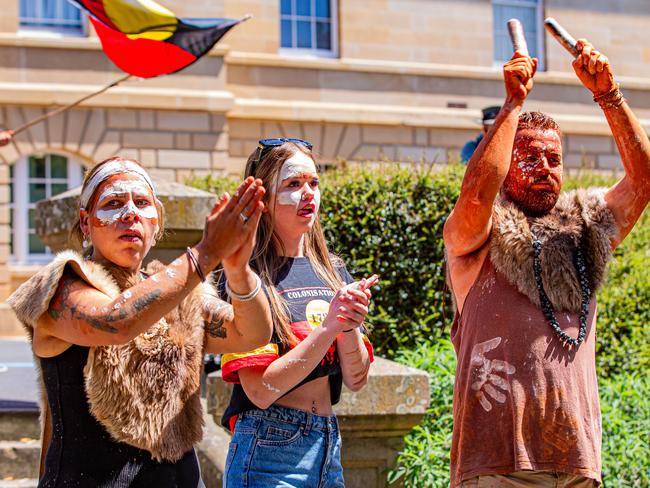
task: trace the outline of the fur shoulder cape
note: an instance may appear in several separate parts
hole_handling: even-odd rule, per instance
[[[532,230],[542,244],[541,260],[543,286],[555,310],[578,313],[581,307],[581,291],[573,256],[578,245],[582,245],[592,297],[604,280],[607,263],[612,258],[611,240],[618,234],[613,215],[606,205],[604,199],[604,190],[593,188],[576,190],[561,194],[554,208],[546,215],[530,219],[512,202],[498,200],[494,207],[491,239],[490,258],[497,271],[502,273],[508,281],[536,305],[541,306],[533,270]]]
[[[202,313],[207,295],[216,296],[216,292],[211,286],[204,284],[195,289],[182,303],[147,331],[125,345],[92,347],[84,370],[85,386],[90,412],[104,426],[114,439],[148,451],[155,460],[177,461],[201,439],[203,422],[199,394],[204,342],[204,322]],[[31,336],[42,314],[46,312],[66,267],[72,270],[87,283],[111,297],[117,297],[121,290],[136,284],[119,276],[119,271],[109,270],[98,264],[85,260],[76,252],[66,251],[57,255],[53,261],[15,291],[8,302]],[[153,273],[164,267],[160,262],[151,262],[146,271]]]

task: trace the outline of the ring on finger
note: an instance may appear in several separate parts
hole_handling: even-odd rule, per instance
[[[248,215],[247,217],[242,211],[239,215],[240,219],[242,220],[245,225],[249,219]]]

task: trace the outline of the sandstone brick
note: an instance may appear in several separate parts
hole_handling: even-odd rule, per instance
[[[372,126],[364,126],[362,131],[364,144],[374,143],[377,144],[411,144],[413,137],[410,128],[404,127]]]
[[[140,149],[140,161],[144,167],[151,168],[156,167],[157,163],[157,154],[156,150],[152,149]]]
[[[606,153],[611,153],[613,149],[613,142],[611,137],[578,135],[568,135],[567,138],[568,146],[568,150],[572,152]]]
[[[136,110],[122,109],[110,109],[107,113],[107,123],[109,127],[114,128],[133,129],[138,128],[138,119]]]
[[[139,161],[140,160],[139,151],[136,149],[124,148],[120,148],[116,154],[125,158],[132,159]]]
[[[71,110],[66,113],[67,118],[66,123],[64,147],[75,152],[78,151],[80,145],[82,134],[90,116],[90,110]]]
[[[16,162],[21,156],[15,145],[12,143],[7,145],[0,148],[0,158],[7,164],[12,164]]]
[[[594,168],[595,166],[596,156],[592,154],[582,153],[568,153],[563,156],[563,163],[565,168]]]
[[[35,150],[42,151],[49,146],[48,136],[45,124],[43,123],[38,123],[28,129],[30,138]],[[32,120],[43,115],[46,112],[41,108],[37,108],[25,107],[23,110],[27,120]]]
[[[9,166],[7,165],[0,165],[0,184],[9,184],[10,182],[10,175]]]
[[[155,129],[155,113],[151,110],[139,110],[137,115],[138,117],[138,128],[141,129],[148,130]]]
[[[210,130],[210,121],[208,113],[196,112],[164,111],[160,111],[156,113],[157,119],[157,128],[164,130],[206,131],[206,132]]]
[[[189,168],[208,169],[211,165],[209,152],[201,151],[177,150],[160,150],[158,153],[158,166],[161,168]]]
[[[601,154],[597,156],[598,166],[599,169],[614,170],[623,170],[623,167],[620,156],[614,155]]]
[[[227,118],[225,114],[215,113],[210,113],[210,130],[214,132],[219,132],[224,131],[228,129],[228,122]]]
[[[443,148],[415,146],[398,146],[397,159],[401,161],[424,162],[447,163],[447,151]]]
[[[174,147],[174,134],[170,132],[154,131],[147,131],[133,130],[131,131],[125,131],[122,136],[122,140],[124,147],[139,148],[146,148],[155,149],[157,148],[170,149]]]
[[[341,124],[330,123],[332,124],[324,124],[324,131],[319,150],[320,157],[324,159],[331,160],[336,159],[336,150],[339,143],[344,126]]]
[[[176,171],[175,180],[180,183],[184,183],[188,180],[194,176],[193,171],[194,170],[180,169]]]
[[[212,170],[216,169],[220,169],[224,167],[225,163],[229,158],[228,152],[224,151],[213,151],[211,154],[211,168]]]
[[[415,128],[413,129],[414,135],[414,143],[419,146],[425,146],[429,144],[428,139],[428,130],[425,128]]]
[[[153,168],[148,170],[148,172],[152,179],[153,179],[154,183],[158,181],[176,181],[176,171],[172,169],[167,169]]]
[[[121,147],[120,132],[113,130],[109,130],[104,133],[104,136],[97,146],[93,155],[93,159],[96,161],[101,161],[117,154]]]
[[[377,161],[386,159],[381,150],[380,145],[368,144],[363,144],[359,146],[349,158],[358,161]]]
[[[102,136],[102,135],[106,128],[105,125],[105,114],[103,109],[95,109],[90,112],[90,116],[88,120],[84,131],[82,135],[82,139],[79,150],[83,154],[91,157]]]
[[[303,126],[303,131],[304,139],[312,143],[314,147],[316,154],[321,154],[323,150],[323,145],[322,141],[324,130],[323,124],[311,123],[304,123]]]
[[[192,149],[196,150],[207,151],[211,151],[216,149],[218,138],[218,134],[192,134]]]
[[[334,158],[353,159],[352,155],[359,147],[362,143],[361,126],[353,125],[347,125],[344,130],[345,130],[341,137],[339,145],[335,151]]]
[[[174,135],[174,147],[177,149],[192,149],[192,141],[190,133],[186,133],[176,132]]]
[[[458,130],[437,128],[429,129],[429,144],[433,146],[444,147],[462,148],[463,145],[470,140],[475,139],[481,131],[479,127],[476,131],[464,130]]]
[[[231,138],[235,139],[238,138],[260,138],[262,131],[262,125],[260,121],[240,120],[231,120],[228,125],[229,129],[228,131]]]
[[[64,146],[64,128],[65,130],[64,121],[64,116],[56,116],[48,119],[45,123],[47,129],[48,135],[48,139],[50,147],[54,148],[58,148]]]

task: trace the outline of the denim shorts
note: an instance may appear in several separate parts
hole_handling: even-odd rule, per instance
[[[320,416],[286,407],[272,406],[265,410],[257,409],[248,411],[239,415],[229,447],[225,468],[223,488],[345,488],[340,456],[341,440],[336,416]]]

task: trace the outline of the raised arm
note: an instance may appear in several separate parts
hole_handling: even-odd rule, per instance
[[[245,233],[242,245],[236,252],[223,259],[224,273],[230,289],[234,292],[231,305],[215,297],[206,303],[206,350],[212,354],[248,351],[264,345],[270,341],[273,329],[273,325],[269,305],[264,291],[260,289],[261,285],[259,278],[251,269],[249,265],[250,258],[255,244],[255,237],[261,215],[261,211],[249,219],[245,226]],[[236,297],[252,294],[256,289],[258,293],[250,300],[241,300]],[[264,194],[262,187],[259,191]]]
[[[622,179],[606,192],[605,197],[606,204],[613,214],[618,228],[618,235],[612,243],[614,248],[628,235],[650,201],[650,142],[646,133],[620,92],[607,57],[595,50],[587,40],[579,39],[576,46],[580,55],[572,62],[575,72],[585,87],[590,90],[601,107],[610,127],[624,166],[625,174]]]
[[[459,198],[444,226],[444,239],[447,253],[454,257],[467,255],[480,248],[487,241],[491,228],[492,207],[510,167],[513,144],[520,114],[525,99],[532,89],[537,60],[515,52],[512,59],[505,64],[503,72],[507,96],[493,126],[483,139],[469,161],[462,184]]]
[[[126,343],[150,327],[177,306],[200,281],[193,262],[185,253],[162,270],[123,292],[116,298],[110,297],[87,283],[81,277],[84,273],[72,262],[72,269],[66,270],[46,313],[40,317],[34,336],[34,350],[39,355],[57,354],[69,344],[96,346]],[[261,181],[250,178],[241,185],[236,194],[238,198],[225,195],[219,200],[206,220],[203,240],[191,250],[200,264],[202,272],[206,273],[214,269],[224,256],[231,254],[240,246],[244,235],[241,213],[249,204],[254,206],[256,214],[261,213],[261,194],[257,190],[261,185]]]
[[[288,352],[271,363],[266,369],[250,367],[239,370],[239,378],[246,394],[256,406],[263,409],[267,408],[306,378],[316,366],[320,363],[337,336],[345,330],[355,329],[361,326],[365,317],[363,313],[364,307],[353,299],[342,288],[331,301],[328,314],[321,325],[313,330],[307,337]]]

